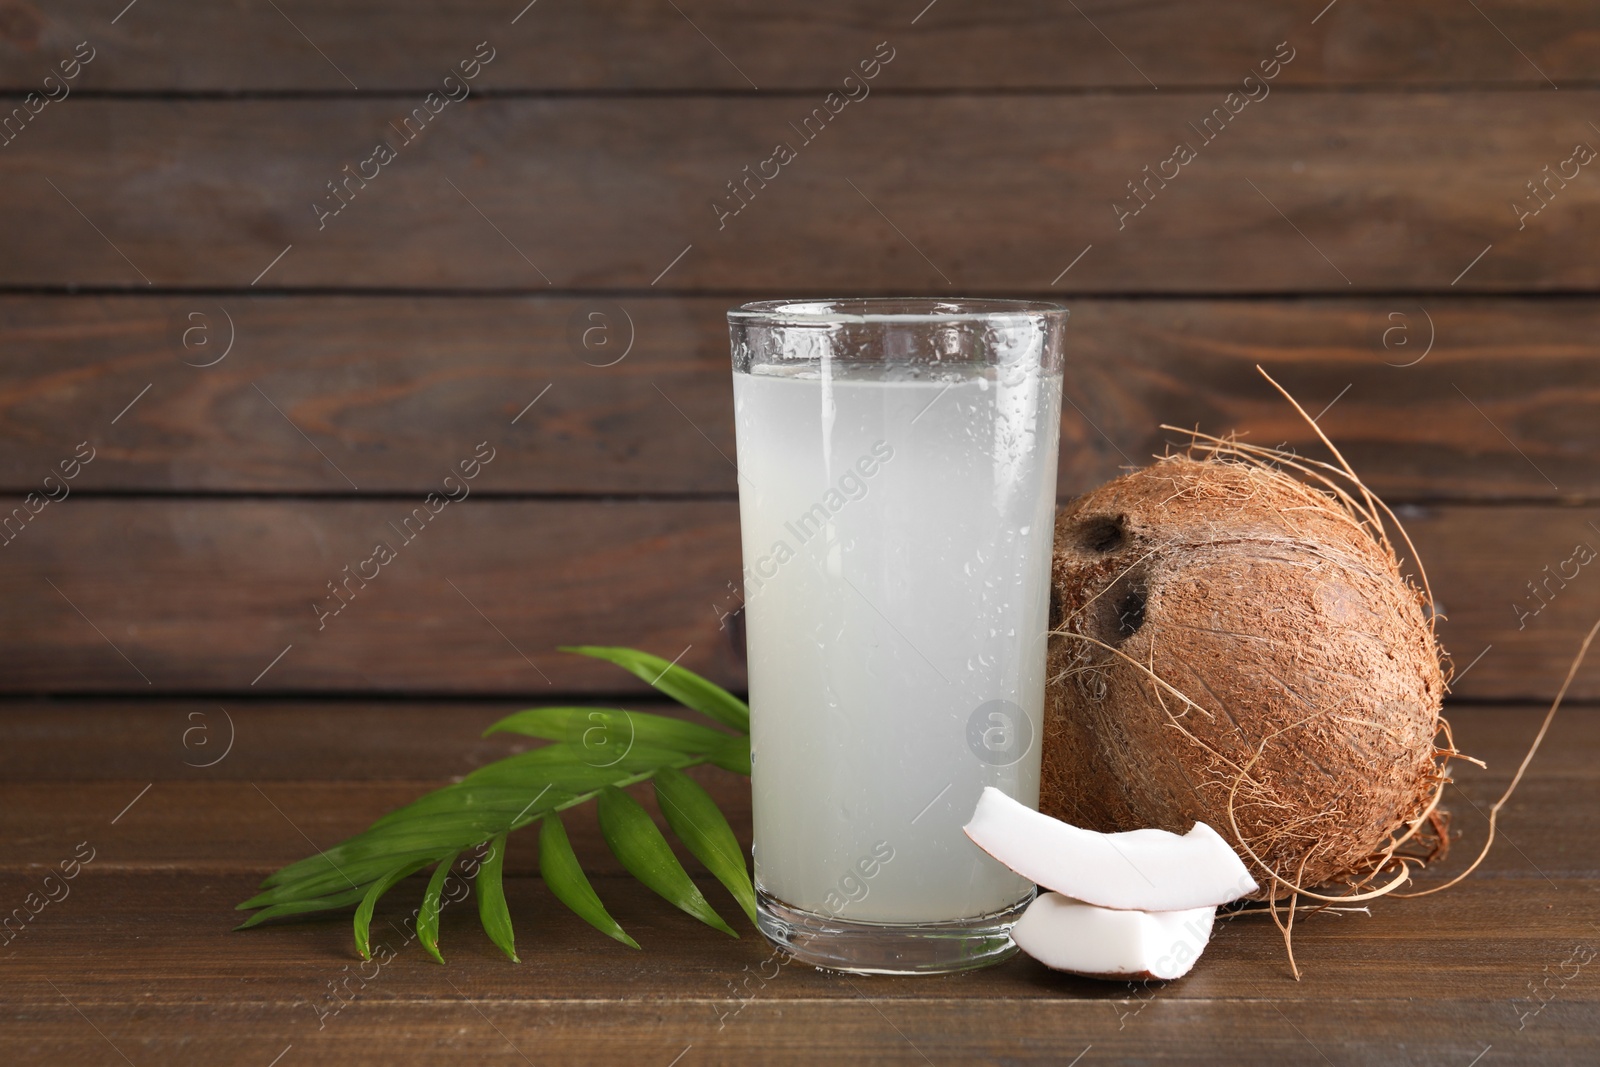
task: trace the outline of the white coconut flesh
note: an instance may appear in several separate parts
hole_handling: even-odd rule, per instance
[[[1217,910],[1212,906],[1177,911],[1151,912],[1111,909],[1075,901],[1054,893],[1043,893],[1030,905],[1010,933],[1014,941],[1027,954],[1050,968],[1092,977],[1174,979],[1188,973],[1208,942]]]
[[[1127,911],[1176,912],[1219,906],[1256,892],[1259,887],[1233,849],[1208,824],[1198,823],[1184,836],[1153,828],[1108,834],[1087,830],[1039,813],[992,787],[985,788],[965,832],[977,845],[1007,867],[1045,889],[1101,908]]]

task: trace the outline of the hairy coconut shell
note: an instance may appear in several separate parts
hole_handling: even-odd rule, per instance
[[[1204,820],[1237,847],[1242,840],[1261,862],[1240,851],[1268,897],[1275,888],[1260,866],[1303,888],[1370,875],[1379,851],[1425,811],[1439,784],[1437,735],[1445,680],[1421,592],[1401,575],[1392,551],[1339,500],[1276,469],[1242,462],[1171,457],[1105,485],[1062,509],[1057,524],[1040,810],[1101,832],[1155,827],[1179,833]]]

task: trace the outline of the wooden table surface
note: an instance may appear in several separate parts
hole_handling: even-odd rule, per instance
[[[512,836],[506,886],[523,963],[514,966],[485,939],[470,906],[442,915],[442,968],[410,940],[405,922],[421,895],[421,878],[406,881],[378,907],[373,940],[395,953],[388,965],[362,964],[352,945],[348,916],[234,933],[235,905],[270,870],[355,831],[388,808],[515,745],[510,739],[472,740],[510,705],[230,702],[234,749],[212,768],[185,768],[216,757],[183,731],[204,723],[223,741],[224,719],[209,701],[31,703],[13,708],[0,761],[0,898],[19,905],[61,861],[92,854],[61,900],[49,903],[2,950],[0,1051],[8,1062],[178,1064],[425,1063],[536,1063],[1043,1062],[1302,1063],[1361,1064],[1592,1063],[1600,1034],[1600,989],[1591,960],[1600,952],[1600,718],[1580,712],[1558,720],[1531,776],[1503,815],[1501,842],[1471,881],[1437,896],[1376,901],[1369,913],[1303,918],[1295,939],[1303,980],[1290,978],[1278,932],[1261,916],[1224,922],[1192,974],[1173,983],[1100,982],[1058,974],[1022,957],[981,972],[949,977],[845,977],[779,961],[742,917],[737,942],[692,921],[641,889],[609,856],[592,821],[574,821],[573,839],[607,905],[644,947],[637,953],[605,938],[562,909],[531,874],[532,839]],[[1425,881],[1459,868],[1484,831],[1484,818],[1536,728],[1541,708],[1509,705],[1454,708],[1457,739],[1490,767],[1465,770],[1450,805],[1463,836],[1454,856]],[[749,844],[747,781],[715,770],[700,776]],[[690,861],[719,911],[736,913],[727,897]]]
[[[1322,455],[1312,432],[1255,373],[1259,363],[1296,394],[1406,522],[1429,569],[1456,675],[1450,710],[1462,747],[1490,761],[1448,799],[1462,839],[1434,879],[1463,864],[1600,603],[1600,578],[1577,559],[1600,539],[1600,177],[1579,147],[1600,146],[1600,8],[1588,0],[1150,0],[934,0],[464,0],[454,3],[0,0],[0,910],[22,926],[0,945],[0,1054],[17,1063],[96,1064],[907,1062],[1473,1064],[1598,1062],[1600,663],[1591,663],[1503,821],[1504,839],[1475,878],[1450,893],[1305,920],[1296,937],[1304,981],[1290,981],[1276,932],[1259,917],[1228,922],[1191,976],[1161,987],[1059,977],[1024,959],[960,978],[847,979],[774,963],[759,937],[711,934],[640,890],[580,819],[573,834],[609,906],[646,948],[630,953],[554,906],[514,837],[507,888],[525,962],[500,958],[465,908],[443,916],[448,967],[433,965],[400,931],[421,887],[405,884],[379,910],[397,959],[362,979],[346,916],[233,934],[234,907],[265,874],[511,747],[477,734],[503,712],[537,703],[651,699],[560,644],[627,644],[665,655],[738,691],[743,685],[735,456],[724,310],[746,300],[796,295],[969,294],[1059,298],[1071,306],[1059,494],[1066,499],[1182,440],[1164,422]],[[332,618],[330,588],[481,446],[494,453],[470,490]],[[718,771],[703,778],[748,838],[748,788]],[[63,899],[42,903],[47,873],[91,854]],[[775,179],[747,179],[780,140],[798,147]],[[80,455],[69,495],[46,477]],[[1175,142],[1196,153],[1172,176]]]

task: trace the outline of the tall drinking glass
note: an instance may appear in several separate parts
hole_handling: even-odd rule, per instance
[[[833,969],[883,973],[943,972],[986,965],[1014,952],[1008,931],[1032,897],[1032,886],[984,854],[961,832],[984,786],[995,786],[1032,807],[1037,804],[1065,310],[1056,304],[1004,300],[857,299],[746,304],[729,312],[735,399],[751,712],[755,865],[759,926],[768,938],[806,962]]]

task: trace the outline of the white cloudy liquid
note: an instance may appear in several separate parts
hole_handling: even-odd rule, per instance
[[[961,832],[986,784],[1036,806],[1061,377],[977,367],[922,380],[821,377],[813,365],[809,376],[734,373],[752,726],[755,869],[758,886],[787,905],[852,921],[911,923],[974,917],[1004,909],[1025,896],[1030,885],[978,850]],[[994,701],[1012,717],[977,710]]]

